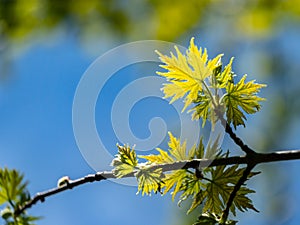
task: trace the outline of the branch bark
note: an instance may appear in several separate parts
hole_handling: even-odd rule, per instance
[[[150,167],[154,169],[157,168],[161,168],[164,172],[182,169],[194,168],[195,169],[199,168],[212,167],[224,165],[228,165],[245,164],[254,166],[251,169],[255,166],[262,163],[267,163],[272,162],[292,160],[300,160],[300,150],[292,150],[290,151],[279,151],[271,153],[256,153],[248,154],[244,156],[237,156],[225,158],[217,158],[212,160],[208,159],[198,159],[182,161],[166,164],[157,164]],[[109,179],[117,179],[113,171],[105,171],[87,175],[78,179],[69,181],[68,183],[60,187],[58,187],[42,192],[36,194],[32,199],[22,206],[15,211],[15,216],[19,215],[31,207],[38,202],[44,202],[46,198],[59,193],[87,183]],[[126,177],[134,177],[134,172],[127,175]],[[246,181],[241,178],[241,185]],[[239,187],[237,187],[238,192]]]

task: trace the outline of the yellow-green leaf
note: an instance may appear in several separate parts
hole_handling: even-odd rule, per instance
[[[198,95],[203,89],[203,83],[206,78],[210,76],[218,64],[218,62],[222,56],[222,54],[219,55],[212,60],[208,60],[207,50],[202,51],[202,49],[195,46],[193,37],[190,42],[190,46],[185,55],[179,51],[179,50],[175,45],[176,57],[172,52],[170,57],[164,55],[157,51],[161,61],[165,64],[160,66],[168,71],[166,72],[157,72],[157,74],[165,77],[169,83],[164,84],[163,91],[165,95],[165,98],[171,98],[171,103],[180,98],[184,98],[184,106],[183,111],[191,104],[197,99]]]
[[[189,154],[189,152],[187,152],[186,145],[186,141],[185,141],[181,144],[179,139],[173,136],[171,132],[168,132],[170,141],[168,143],[169,148],[168,152],[163,150],[159,148],[155,149],[160,153],[156,155],[151,155],[145,156],[139,155],[139,158],[143,158],[147,160],[148,160],[148,164],[155,163],[171,163],[177,161],[187,160],[190,159]]]
[[[216,75],[217,83],[217,88],[225,88],[228,84],[228,82],[232,82],[233,77],[232,66],[233,60],[234,58],[232,57],[228,65],[225,66],[224,70],[220,73]]]
[[[156,155],[140,155],[137,157],[142,158],[147,159],[149,163],[158,163],[156,164],[165,163],[170,163],[174,161],[174,159],[168,154],[169,153],[159,148],[155,149],[160,153]]]
[[[253,80],[245,83],[246,76],[245,74],[237,84],[229,83],[226,87],[226,93],[223,98],[223,100],[226,106],[226,115],[228,123],[233,123],[235,129],[239,125],[245,125],[244,121],[246,118],[243,111],[249,114],[252,114],[260,110],[261,106],[259,102],[266,99],[256,96],[260,89],[267,85],[257,83]]]
[[[207,190],[206,188],[207,196],[203,210],[205,212],[212,212],[218,214],[222,213],[231,193],[232,193],[234,187],[244,172],[245,168],[239,168],[237,164],[231,167],[221,166],[211,169],[211,181],[207,185]],[[247,196],[247,194],[254,193],[254,191],[245,187],[241,187],[234,199],[233,204],[230,209],[235,216],[235,210],[236,208],[243,211],[250,209],[257,211],[254,207],[251,200]],[[252,172],[248,177],[251,177],[257,174]]]
[[[181,191],[182,184],[184,183],[185,179],[188,175],[186,170],[178,170],[176,171],[169,173],[171,174],[166,174],[166,176],[164,180],[164,194],[165,194],[171,190],[173,187],[174,189],[172,193],[172,200],[174,200],[176,195],[179,191]]]
[[[164,183],[162,179],[164,176],[161,168],[159,168],[155,170],[147,168],[143,168],[145,169],[140,169],[135,175],[138,181],[138,193],[142,191],[142,195],[147,194],[145,195],[149,195],[152,191],[155,192],[161,192],[161,187],[163,183]]]
[[[198,97],[196,101],[193,102],[197,105],[188,111],[190,112],[193,111],[195,112],[192,115],[192,119],[195,120],[200,120],[198,119],[202,118],[202,127],[204,127],[207,119],[211,112],[212,103],[211,98],[205,95],[198,95]]]
[[[134,171],[134,170],[138,164],[138,162],[135,151],[128,146],[127,145],[123,146],[117,145],[118,149],[118,153],[111,163],[111,165],[115,167],[114,170],[115,175],[119,178],[120,178]]]

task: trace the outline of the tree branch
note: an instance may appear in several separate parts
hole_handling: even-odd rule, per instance
[[[237,156],[225,158],[217,158],[212,160],[208,159],[196,159],[164,164],[159,164],[151,166],[152,169],[161,168],[165,172],[175,170],[192,168],[196,169],[198,168],[213,167],[217,166],[226,165],[247,164],[250,170],[255,166],[258,164],[271,162],[293,160],[300,160],[300,150],[292,150],[290,151],[279,151],[271,153],[258,153],[254,152],[253,154],[242,156]],[[113,171],[105,171],[101,172],[94,173],[75,180],[71,180],[63,186],[54,188],[43,192],[37,193],[32,199],[22,206],[15,210],[15,216],[19,215],[25,211],[25,210],[30,208],[39,201],[44,202],[47,197],[51,196],[83,184],[98,181],[109,179],[114,179],[118,178],[115,176]],[[245,172],[238,183],[236,185],[235,189],[239,190],[240,186],[245,182],[245,178],[249,175]],[[134,172],[126,175],[125,177],[134,177]],[[231,195],[235,195],[234,190]],[[229,203],[226,207],[230,208]],[[252,168],[248,165],[254,166]]]

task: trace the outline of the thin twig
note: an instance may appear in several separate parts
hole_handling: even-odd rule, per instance
[[[256,152],[244,143],[242,139],[238,137],[231,127],[229,123],[225,120],[222,114],[217,110],[216,109],[216,113],[221,122],[222,126],[225,128],[225,132],[229,134],[230,138],[234,141],[234,143],[240,147],[242,151],[243,151],[247,154],[252,154]]]
[[[46,191],[38,193],[29,201],[24,205],[15,211],[15,216],[19,215],[25,211],[27,209],[31,207],[39,201],[44,202],[46,197],[48,197],[72,188],[89,182],[99,181],[104,180],[110,178],[115,178],[115,177],[112,172],[98,172],[94,174],[90,174],[81,178],[75,180],[71,180],[67,183],[66,184]]]
[[[252,149],[242,141],[242,139],[237,136],[232,129],[230,125],[226,122],[225,128],[225,132],[229,134],[232,139],[246,154],[251,154],[255,152],[253,149]]]
[[[248,177],[251,172],[251,170],[260,162],[255,162],[256,159],[259,158],[258,155],[263,156],[263,155],[257,153],[247,145],[244,143],[242,139],[238,137],[232,129],[230,125],[219,112],[217,110],[217,114],[221,122],[225,129],[225,132],[228,133],[231,138],[241,149],[243,151],[246,153],[246,158],[251,160],[247,161],[247,166],[243,174],[235,185],[230,195],[226,204],[226,207],[222,214],[221,223],[221,224],[225,224],[227,220],[229,213],[230,208],[232,205],[235,197],[242,186],[247,180]]]
[[[162,168],[163,172],[182,169],[195,168],[193,169],[199,168],[212,167],[224,165],[250,164],[255,166],[256,165],[262,163],[274,162],[279,161],[296,160],[300,160],[300,150],[293,150],[291,151],[279,151],[271,153],[256,153],[253,155],[239,156],[224,158],[217,158],[213,160],[205,159],[196,159],[164,164],[159,164],[151,166],[152,169],[158,168]],[[38,193],[29,201],[21,207],[15,211],[15,216],[19,215],[31,207],[38,202],[44,202],[47,197],[57,194],[64,191],[68,190],[86,183],[108,179],[115,179],[116,177],[113,171],[106,171],[102,172],[97,172],[97,173],[88,175],[78,179],[69,181],[68,183],[60,187],[58,187],[42,192]],[[134,171],[133,173],[127,174],[126,177],[134,177]],[[243,184],[244,182],[243,180],[239,181]]]
[[[248,164],[246,168],[243,173],[243,174],[235,185],[232,192],[231,193],[227,202],[226,207],[222,214],[221,223],[221,224],[225,224],[225,223],[227,220],[229,213],[230,208],[232,205],[235,197],[242,186],[247,180],[249,175],[254,167],[255,167],[255,164],[251,164],[253,163],[249,164]]]

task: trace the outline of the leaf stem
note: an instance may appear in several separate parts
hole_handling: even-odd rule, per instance
[[[213,95],[210,90],[208,86],[207,85],[203,79],[202,82],[202,83],[209,95],[212,101],[212,103],[215,109],[217,109],[217,105],[213,96]]]

